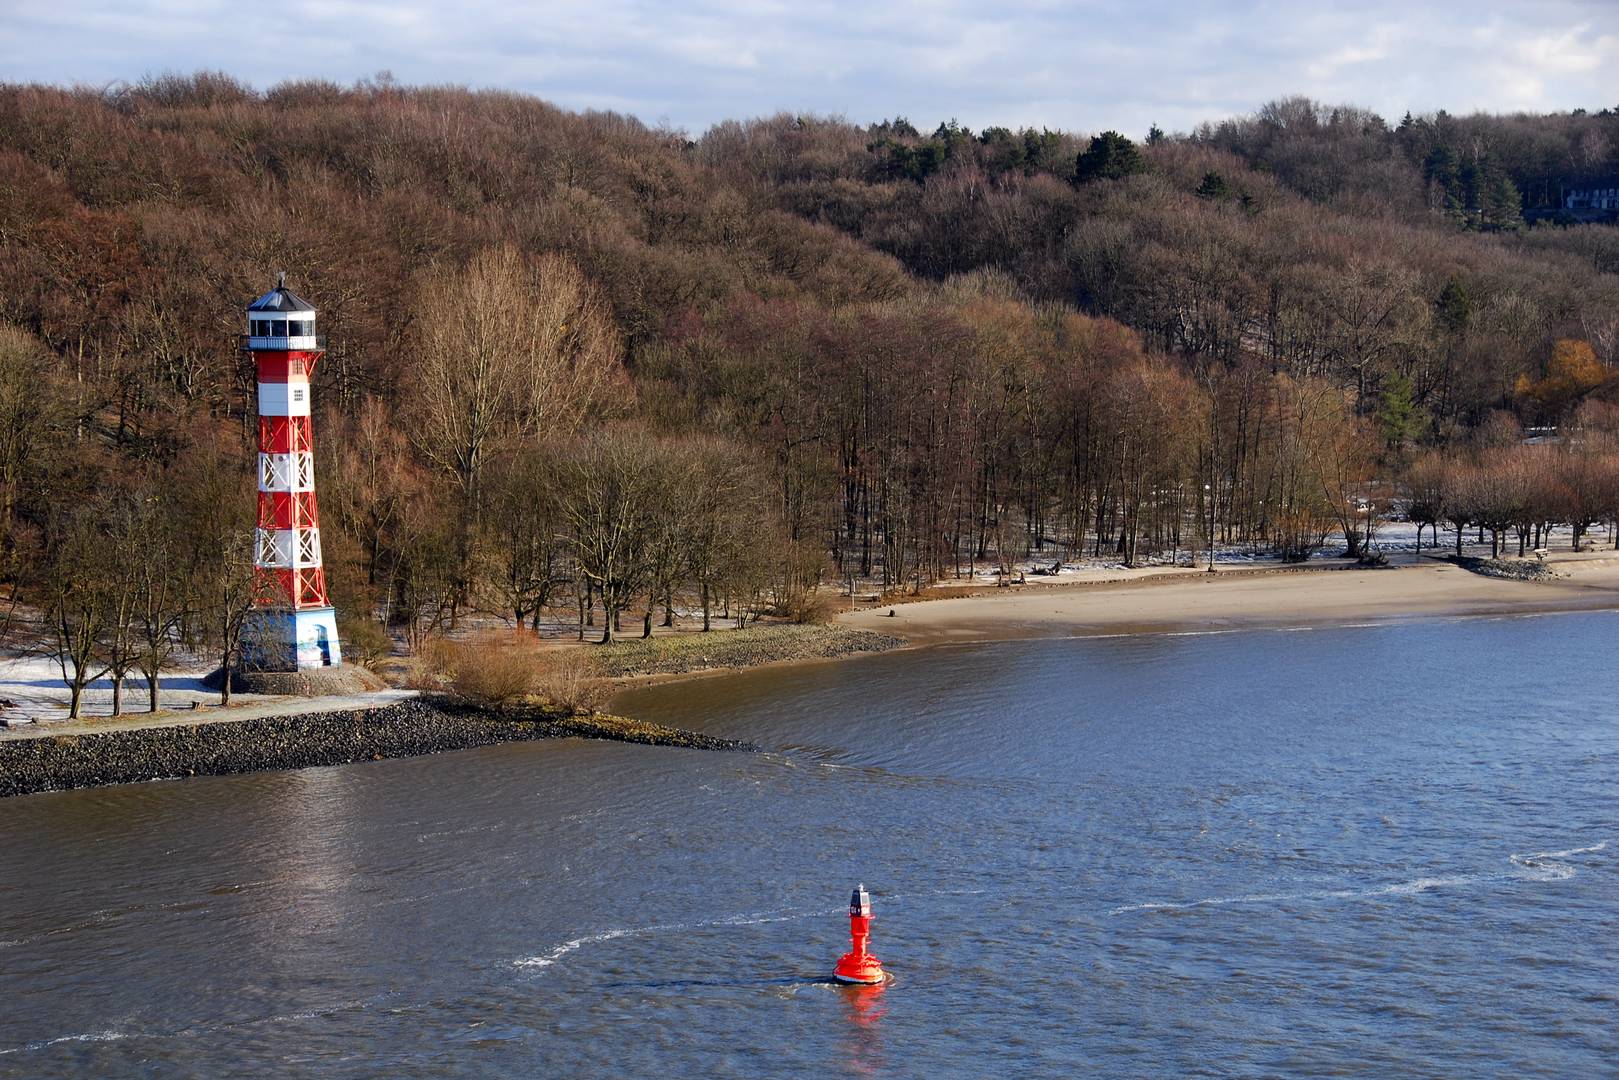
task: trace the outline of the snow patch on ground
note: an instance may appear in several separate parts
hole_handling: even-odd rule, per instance
[[[316,705],[339,708],[368,707],[415,695],[413,691],[388,691],[330,699],[312,699],[238,693],[232,695],[232,708],[221,713],[202,707],[219,705],[219,693],[202,685],[202,680],[212,669],[195,659],[160,677],[159,708],[165,710],[189,710],[196,705],[198,721],[226,716],[237,719],[288,712],[313,711]],[[12,703],[0,711],[0,717],[11,723],[66,721],[71,697],[56,660],[49,657],[27,656],[0,660],[0,698]],[[104,677],[87,686],[81,704],[81,718],[99,718],[111,715],[112,681]],[[145,680],[137,676],[126,679],[123,694],[124,714],[134,719],[148,711],[148,693]]]

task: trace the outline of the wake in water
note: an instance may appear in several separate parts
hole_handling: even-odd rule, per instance
[[[836,914],[839,909],[785,913],[752,913],[693,923],[659,924],[641,927],[613,929],[572,939],[561,944],[542,954],[517,960],[515,965],[522,968],[541,969],[551,966],[569,954],[587,946],[628,937],[637,937],[663,933],[675,933],[729,926],[744,926],[780,922]]]
[[[0,1048],[0,1056],[38,1052],[60,1044],[113,1042],[129,1039],[155,1040],[160,1039],[184,1039],[302,1021],[369,1007],[396,995],[393,990],[370,997],[269,1016],[236,1020],[226,1020],[164,1031],[120,1031],[111,1029],[65,1035],[7,1048]]]
[[[0,1049],[0,1056],[26,1052],[34,1052],[65,1043],[85,1043],[117,1041],[128,1037],[126,1034],[111,1030],[100,1032],[84,1033],[62,1036],[13,1048]]]
[[[1189,910],[1203,907],[1300,901],[1359,900],[1390,896],[1416,895],[1441,888],[1466,886],[1491,881],[1524,880],[1542,882],[1567,880],[1576,875],[1577,867],[1566,860],[1575,856],[1603,851],[1609,846],[1606,840],[1593,845],[1548,852],[1510,855],[1509,862],[1514,869],[1509,873],[1442,877],[1423,877],[1409,881],[1373,887],[1209,897],[1186,901],[1157,901],[1124,905],[1110,909],[1104,914],[1111,916],[1162,910]]]
[[[566,956],[588,946],[629,937],[637,937],[666,933],[678,933],[725,927],[736,927],[785,922],[813,918],[830,918],[844,913],[846,908],[839,908],[744,913],[701,922],[658,924],[640,927],[617,928],[575,938],[557,945],[545,953],[513,961],[518,968],[543,969],[553,965]],[[927,897],[983,894],[983,889],[932,890],[920,895]],[[885,904],[896,904],[907,898],[907,894],[892,894],[880,897]]]
[[[1559,851],[1511,855],[1510,862],[1520,869],[1521,875],[1531,880],[1546,881],[1565,880],[1574,876],[1576,868],[1564,861],[1574,856],[1602,851],[1607,847],[1607,841],[1593,845],[1566,849]]]

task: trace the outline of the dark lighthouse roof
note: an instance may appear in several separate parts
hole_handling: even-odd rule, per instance
[[[247,310],[251,312],[274,312],[278,313],[301,312],[315,312],[314,306],[285,287],[284,272],[279,274],[276,287],[253,302]]]

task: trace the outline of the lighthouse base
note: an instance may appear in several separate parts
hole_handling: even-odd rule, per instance
[[[305,672],[340,666],[342,662],[334,609],[329,607],[297,610],[267,608],[252,613],[243,629],[240,668],[243,672]]]

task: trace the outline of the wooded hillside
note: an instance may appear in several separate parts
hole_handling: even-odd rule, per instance
[[[211,540],[186,539],[194,569],[218,562],[221,530],[250,528],[253,373],[236,346],[245,307],[280,271],[318,307],[329,351],[318,372],[316,432],[328,571],[345,614],[427,632],[469,605],[523,620],[558,602],[642,609],[690,595],[786,609],[822,574],[914,584],[1032,551],[1112,553],[1126,561],[1196,545],[1208,531],[1302,554],[1336,525],[1356,536],[1355,505],[1400,479],[1415,456],[1514,445],[1516,425],[1561,425],[1563,454],[1606,455],[1619,357],[1619,228],[1523,224],[1523,211],[1555,200],[1557,185],[1619,175],[1619,114],[1383,119],[1295,99],[1190,134],[1123,137],[941,124],[929,135],[900,118],[867,128],[813,116],[724,123],[695,138],[608,113],[574,114],[521,95],[373,84],[288,83],[260,94],[215,74],[99,91],[0,86],[0,515],[8,577],[42,596],[75,528],[105,531],[119,500],[166,499]]]

